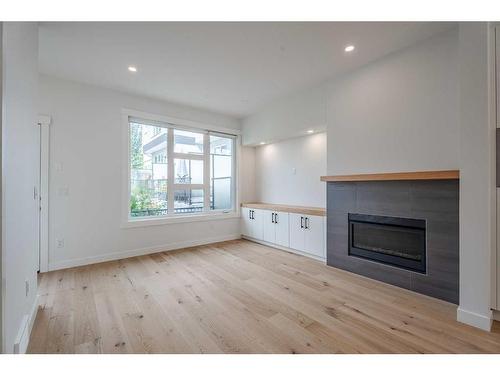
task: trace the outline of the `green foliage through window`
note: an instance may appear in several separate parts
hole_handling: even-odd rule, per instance
[[[130,145],[131,153],[130,160],[131,168],[136,169],[143,169],[144,159],[142,148],[142,130],[140,124],[131,123]]]
[[[130,207],[132,212],[137,211],[146,210],[152,207],[152,200],[149,192],[145,188],[139,187],[135,187],[131,193],[130,203]]]

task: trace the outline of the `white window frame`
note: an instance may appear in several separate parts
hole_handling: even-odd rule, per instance
[[[128,109],[122,109],[122,142],[123,146],[122,165],[122,212],[121,227],[126,228],[200,221],[240,218],[239,169],[241,154],[240,150],[241,140],[241,132],[236,129],[227,128],[189,120]],[[130,118],[142,119],[146,122],[169,129],[167,139],[168,179],[173,182],[174,174],[173,162],[174,158],[198,160],[204,160],[204,172],[209,171],[203,175],[204,184],[171,184],[167,190],[168,198],[168,210],[169,214],[159,217],[130,218]],[[232,174],[233,210],[210,210],[210,152],[205,152],[201,155],[174,153],[173,138],[173,129],[204,133],[204,148],[210,148],[210,132],[231,135],[235,137],[234,144]],[[197,188],[204,189],[204,210],[198,213],[180,214],[173,213],[174,201],[174,190],[179,189],[195,189]]]

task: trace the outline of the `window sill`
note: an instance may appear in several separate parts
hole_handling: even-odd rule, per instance
[[[204,213],[198,214],[180,215],[158,218],[152,218],[138,219],[132,220],[128,219],[127,221],[122,223],[121,228],[132,228],[152,226],[185,223],[208,221],[212,221],[230,219],[240,218],[240,213],[235,211],[223,213],[225,212]]]

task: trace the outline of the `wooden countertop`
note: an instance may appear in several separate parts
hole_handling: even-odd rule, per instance
[[[385,181],[408,180],[440,180],[459,179],[459,170],[442,170],[438,171],[427,171],[407,172],[387,173],[365,174],[343,175],[321,176],[321,181],[328,182],[338,182],[361,181]]]
[[[276,204],[272,204],[259,202],[252,202],[250,203],[242,203],[241,206],[249,208],[260,209],[283,212],[303,214],[307,215],[326,216],[326,209],[318,207],[296,206]]]

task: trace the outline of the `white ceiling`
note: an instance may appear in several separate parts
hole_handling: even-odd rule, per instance
[[[337,22],[315,23],[170,23],[107,23],[40,23],[40,71],[47,74],[146,96],[198,107],[238,117],[249,115],[276,98],[317,83],[327,78],[346,72],[375,59],[454,26],[450,23],[349,23]],[[346,54],[343,47],[348,44],[356,45],[355,53]],[[139,71],[134,74],[127,70],[128,65],[135,65]]]

